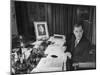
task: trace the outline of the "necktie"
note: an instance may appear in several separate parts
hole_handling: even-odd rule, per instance
[[[79,41],[80,40],[75,40],[75,47],[76,47]]]

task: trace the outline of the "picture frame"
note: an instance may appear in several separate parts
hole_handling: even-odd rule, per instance
[[[35,21],[34,24],[36,37],[36,40],[44,40],[49,38],[48,27],[47,26],[47,22],[39,21]]]

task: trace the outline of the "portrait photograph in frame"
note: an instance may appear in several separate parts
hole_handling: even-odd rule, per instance
[[[34,22],[35,31],[36,35],[36,39],[38,40],[44,38],[49,38],[48,30],[47,23],[48,22]]]

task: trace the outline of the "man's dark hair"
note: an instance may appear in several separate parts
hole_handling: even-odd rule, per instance
[[[73,27],[73,31],[75,27],[80,27],[81,26],[84,31],[84,29],[83,22],[79,22],[79,23],[74,25]]]

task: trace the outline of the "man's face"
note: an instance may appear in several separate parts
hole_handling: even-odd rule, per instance
[[[83,34],[83,30],[81,26],[77,27],[74,27],[74,31],[73,31],[76,38],[76,39],[80,40],[81,39]]]

